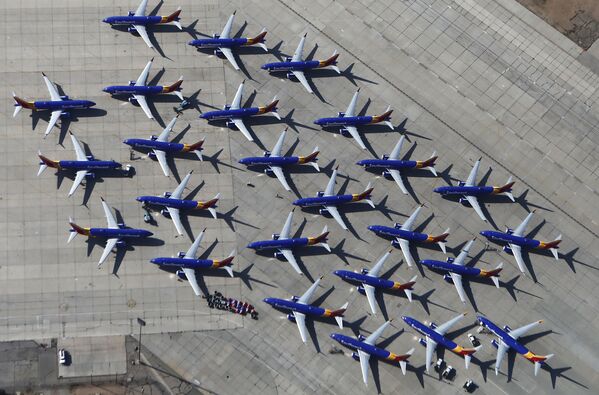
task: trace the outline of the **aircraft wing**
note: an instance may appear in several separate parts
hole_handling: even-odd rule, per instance
[[[287,218],[283,228],[280,233],[279,235],[279,239],[288,239],[289,237],[291,225],[292,223],[293,211],[291,211]]]
[[[88,159],[84,151],[79,142],[73,134],[70,135],[70,136],[76,155],[78,161],[87,161]]]
[[[240,108],[241,104],[242,97],[243,93],[244,83],[243,81],[239,86],[235,96],[231,104],[230,109],[231,109],[235,110]]]
[[[376,277],[378,277],[384,263],[391,253],[391,251],[387,251],[379,260],[372,269],[368,272],[367,276]]]
[[[338,210],[337,206],[327,205],[329,206],[325,206],[328,212],[344,230],[348,230],[348,229],[341,216]]]
[[[474,243],[474,239],[472,239],[464,246],[460,253],[456,258],[453,263],[457,265],[463,266],[465,264],[465,260],[473,243]]]
[[[449,273],[451,277],[453,283],[457,291],[461,301],[464,303],[466,302],[465,292],[463,286],[462,281],[462,277],[460,274],[454,273]]]
[[[465,186],[475,186],[476,178],[480,163],[480,159],[475,162],[475,163],[465,183]]]
[[[403,144],[405,140],[405,135],[402,135],[391,153],[390,152],[389,159],[391,160],[395,160],[399,159],[399,155],[401,151]]]
[[[246,127],[242,119],[240,118],[234,118],[236,119],[232,119],[232,120],[239,131],[250,141],[254,141],[249,131]]]
[[[286,129],[284,130],[283,130],[277,142],[273,148],[270,154],[271,157],[279,157],[281,156],[281,152],[285,137],[286,133]]]
[[[448,332],[450,328],[463,318],[465,315],[465,313],[463,313],[459,315],[436,327],[434,330],[438,333],[442,335],[444,335]]]
[[[308,304],[313,294],[317,288],[320,282],[322,277],[318,279],[317,279],[307,291],[299,298],[297,302],[303,304]]]
[[[355,114],[355,109],[357,102],[357,101],[359,94],[359,90],[357,90],[354,94],[345,112],[345,117],[353,117]]]
[[[512,254],[514,257],[516,261],[520,271],[525,274],[525,264],[522,255],[522,251],[520,246],[515,244],[509,244],[510,249],[512,250]]]
[[[56,110],[51,113],[51,117],[45,132],[44,136],[46,136],[50,133],[60,117],[62,112],[61,110]]]
[[[235,15],[235,13],[233,13],[229,18],[219,38],[224,38],[222,39],[230,38],[230,34],[232,27],[233,22]]]
[[[169,134],[174,126],[178,118],[179,117],[175,116],[157,138],[157,141],[166,142],[168,139]]]
[[[405,186],[401,177],[400,171],[396,169],[387,169],[399,187],[401,191],[405,194],[408,194],[407,188]]]
[[[168,212],[170,217],[174,224],[179,235],[183,235],[183,226],[181,222],[179,209],[171,207],[167,207]]]
[[[191,286],[193,289],[196,296],[200,296],[201,295],[201,291],[196,278],[196,273],[194,269],[188,268],[184,268],[182,269],[186,276],[188,282]]]
[[[136,10],[134,14],[134,16],[145,16],[146,14],[146,12],[147,0],[142,0],[140,4]]]
[[[304,46],[306,38],[306,33],[300,40],[300,41],[291,60],[293,62],[298,62],[302,60]]]
[[[134,97],[148,118],[152,119],[154,118],[150,109],[147,103],[145,95],[141,95],[135,94]]]
[[[480,206],[478,199],[474,196],[470,195],[465,196],[468,202],[482,220],[486,222],[487,220]]]
[[[428,371],[432,363],[433,355],[436,349],[437,343],[429,337],[426,337],[426,357],[425,362],[426,370]]]
[[[42,75],[45,83],[49,92],[52,101],[60,101],[62,100],[55,86],[44,73]]]
[[[297,79],[305,88],[309,93],[313,93],[313,91],[310,85],[307,80],[303,71],[292,71],[293,74]]]
[[[286,180],[285,175],[281,167],[279,166],[269,166],[270,170],[272,171],[283,186],[285,190],[290,191],[291,189]]]
[[[162,170],[164,174],[167,178],[170,174],[170,170],[168,166],[166,155],[166,152],[161,150],[154,149],[153,152],[157,159]]]
[[[304,343],[306,343],[307,339],[307,330],[305,322],[305,315],[302,313],[297,312],[293,312],[294,318],[295,316],[295,321],[299,330],[301,338]]]
[[[373,314],[376,314],[376,301],[375,288],[372,286],[367,284],[363,284],[364,289],[366,294],[369,305]]]
[[[297,273],[302,274],[301,270],[298,265],[293,253],[290,249],[281,249],[278,251],[280,251],[293,268]]]
[[[192,173],[191,170],[184,178],[177,187],[172,193],[170,197],[172,199],[181,199],[182,194],[186,187],[188,183]]]
[[[109,228],[114,229],[118,229],[118,226],[116,221],[112,213],[110,208],[106,202],[102,199],[102,204],[105,214],[107,220],[107,224]]]
[[[231,48],[225,47],[219,47],[219,50],[224,54],[226,58],[231,64],[234,68],[236,70],[240,70],[240,68],[237,63],[232,51]]]
[[[136,81],[135,86],[145,86],[150,69],[152,65],[153,59],[151,59],[147,64],[142,72]]]
[[[154,47],[149,37],[145,26],[143,25],[133,25],[133,26],[139,34],[140,36],[150,49]]]
[[[495,371],[497,376],[501,364],[509,348],[502,340],[498,341],[499,345],[497,349],[497,355],[495,365]]]
[[[410,252],[410,248],[409,241],[405,239],[397,238],[396,238],[400,245],[401,250],[407,263],[410,268],[414,265],[414,260]]]
[[[204,229],[196,238],[193,243],[188,250],[185,255],[186,260],[187,259],[195,259],[197,255],[197,251],[205,233]]]
[[[516,329],[512,330],[508,333],[511,338],[517,339],[533,328],[537,326],[543,322],[544,321],[540,320],[529,324]]]
[[[69,197],[74,194],[74,193],[85,177],[87,173],[87,170],[81,170],[76,172],[76,175],[68,194]]]
[[[114,247],[115,247],[118,240],[117,238],[111,238],[106,241],[106,245],[104,249],[101,257],[98,263],[99,267],[106,259]]]
[[[369,366],[369,362],[370,354],[360,350],[358,350],[358,352],[360,363],[363,378],[363,382],[367,385],[368,377]]]
[[[534,213],[534,211],[532,212],[530,212],[520,225],[514,230],[513,235],[518,236],[523,236],[523,234]]]
[[[418,215],[422,208],[422,205],[416,209],[406,221],[402,224],[401,229],[403,230],[412,231],[414,222],[418,216]]]
[[[345,127],[352,137],[356,140],[358,144],[362,149],[366,149],[366,147],[360,136],[358,131],[356,127],[354,126],[347,126]]]
[[[376,330],[364,340],[365,343],[371,345],[375,345],[375,344],[377,340],[382,334],[386,328],[390,325],[391,321],[387,321],[384,323]]]
[[[334,187],[336,182],[337,170],[335,169],[332,174],[330,179],[326,187],[324,192],[324,196],[333,196],[334,194]]]

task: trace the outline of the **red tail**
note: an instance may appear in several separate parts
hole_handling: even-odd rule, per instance
[[[162,17],[162,23],[167,23],[172,22],[176,20],[179,20],[179,16],[181,12],[181,9],[177,9],[177,10],[168,16],[164,17]]]
[[[475,348],[462,348],[459,352],[459,354],[463,356],[475,354],[474,353],[479,349]]]
[[[230,256],[230,257],[218,261],[218,266],[221,267],[228,266],[230,265],[234,258],[234,256]]]
[[[326,241],[328,236],[329,232],[327,231],[318,236],[313,238],[309,238],[309,242],[307,242],[311,245],[322,243]]]
[[[357,200],[361,200],[365,199],[369,197],[374,188],[372,187],[357,195]]]
[[[89,235],[89,230],[83,228],[79,226],[73,222],[69,222],[70,225],[73,230],[79,234],[84,235]]]
[[[46,166],[54,168],[58,168],[58,162],[56,161],[51,160],[44,156],[40,154],[38,154],[38,156],[40,159]]]
[[[340,309],[331,311],[330,317],[343,317],[345,312],[348,309],[344,308],[342,308]]]
[[[547,242],[542,242],[539,248],[545,249],[549,249],[556,248],[560,244],[562,240],[553,240],[555,241]]]
[[[515,184],[515,182],[511,182],[501,187],[495,187],[494,189],[494,193],[498,193],[496,194],[507,192],[511,190],[513,185]]]
[[[429,236],[427,240],[427,241],[432,243],[439,242],[444,242],[449,235],[449,233],[443,233],[443,234],[436,236]]]
[[[16,96],[13,96],[13,98],[16,102],[19,105],[24,108],[31,109],[35,109],[33,102],[28,102]]]
[[[326,67],[333,64],[336,64],[336,61],[339,56],[338,52],[329,58],[323,61],[320,61],[319,67]]]
[[[499,276],[499,274],[502,270],[502,268],[496,268],[496,269],[488,271],[481,271],[481,276],[484,277],[490,277]]]
[[[188,152],[197,150],[201,149],[202,146],[204,142],[204,140],[201,140],[197,142],[197,143],[189,145],[185,144],[183,150],[184,152]]]
[[[265,37],[267,33],[266,31],[262,31],[260,34],[255,37],[247,39],[247,44],[245,45],[250,45],[263,42]]]
[[[179,79],[178,81],[169,86],[163,87],[163,91],[164,93],[168,93],[180,90],[180,87],[183,81],[183,79]]]
[[[279,101],[280,100],[274,100],[274,101],[265,107],[263,107],[260,109],[261,113],[267,113],[276,110],[276,107]]]
[[[384,113],[380,115],[373,116],[372,123],[376,123],[381,122],[387,120],[390,116],[392,114],[393,110],[389,110]]]
[[[438,157],[439,156],[434,156],[424,161],[418,161],[417,164],[417,168],[423,168],[430,167],[435,165],[435,162]]]
[[[316,151],[305,157],[300,157],[299,159],[299,163],[302,164],[314,161],[318,155],[320,151]]]
[[[205,209],[209,208],[213,206],[217,203],[219,199],[217,198],[215,198],[205,202],[198,202],[198,208]]]

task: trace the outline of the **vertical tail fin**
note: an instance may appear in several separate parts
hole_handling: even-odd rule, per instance
[[[376,208],[373,202],[369,197],[374,188],[371,186],[371,182],[369,182],[366,187],[362,195],[365,195],[364,200],[374,209]]]
[[[339,55],[336,50],[335,50],[331,57],[323,61],[319,61],[319,67],[325,67],[329,66],[335,71],[339,74],[341,74],[341,73],[339,69],[336,65],[336,61],[339,56]]]
[[[392,130],[394,130],[394,127],[390,120],[390,114],[393,112],[390,105],[389,104],[386,110],[385,109],[385,114],[389,114],[388,115],[384,121],[385,124]]]
[[[14,102],[15,100],[15,109],[13,113],[13,117],[17,117],[15,116],[20,112],[22,108],[34,109],[35,107],[33,102],[28,102],[20,98],[13,92],[12,91]]]
[[[205,140],[203,139],[191,145],[184,145],[183,151],[186,152],[191,152],[195,153],[198,157],[200,161],[203,161],[203,158],[201,152],[203,150],[202,146],[203,146]]]
[[[260,113],[262,114],[270,112],[274,116],[279,120],[281,120],[281,118],[277,111],[277,107],[278,101],[277,96],[275,96],[270,104],[262,108],[261,109]]]
[[[437,177],[437,173],[435,167],[434,169],[435,162],[438,157],[436,154],[436,150],[435,152],[434,150],[430,158],[424,161],[418,162],[416,167],[419,168],[423,168],[428,170],[436,177]]]
[[[550,247],[549,248],[556,260],[559,260],[559,255],[557,247],[559,243],[560,243],[562,239],[562,235],[560,234],[553,242],[549,243]]]
[[[220,195],[220,193],[217,193],[214,198],[209,201],[205,203],[208,207],[207,208],[209,212],[210,212],[214,219],[217,219],[217,213],[214,207],[214,205],[218,202]]]
[[[331,316],[333,316],[335,319],[340,329],[343,329],[343,316],[345,312],[347,309],[349,302],[347,302],[337,310],[332,311]]]
[[[406,375],[407,369],[407,362],[408,358],[412,355],[415,350],[416,349],[412,348],[407,353],[402,356],[400,356],[401,358],[399,361],[400,367],[402,371],[403,375]]]
[[[413,299],[412,294],[412,287],[415,283],[416,280],[418,276],[416,275],[412,277],[409,282],[404,285],[407,286],[403,289],[405,294],[409,301],[410,302],[412,302]]]
[[[308,245],[318,245],[324,248],[329,252],[331,252],[331,249],[327,242],[327,237],[329,233],[326,225],[319,236],[313,237],[308,239]]]
[[[515,202],[514,196],[511,192],[512,186],[516,183],[512,181],[512,177],[510,176],[505,185],[504,185],[500,187],[494,187],[493,193],[496,194],[502,194],[506,196],[513,202]]]
[[[226,270],[230,277],[234,277],[232,266],[231,262],[232,262],[236,254],[236,250],[234,249],[235,250],[231,251],[228,257],[220,261],[219,262],[219,267],[221,267]]]
[[[319,153],[318,145],[312,152],[312,153],[304,157],[299,157],[299,163],[301,164],[305,164],[305,163],[309,164],[314,167],[317,171],[320,171],[319,167],[316,161],[317,161],[317,157]]]
[[[176,11],[169,15],[165,17],[162,17],[161,23],[169,23],[171,22],[181,30],[183,30],[181,25],[179,21],[179,16],[181,12],[181,7],[178,7]]]
[[[176,82],[171,85],[163,87],[163,93],[174,93],[178,96],[180,100],[184,100],[184,98],[181,92],[181,85],[183,81],[183,76],[180,76],[180,77]]]
[[[554,354],[548,354],[550,355],[543,356],[539,356],[535,355],[530,359],[534,364],[534,375],[537,376],[542,364],[554,356]]]
[[[425,241],[432,243],[437,243],[440,247],[444,254],[445,252],[446,254],[446,238],[448,237],[450,229],[448,227],[441,235],[435,236],[429,236],[427,240]]]
[[[263,38],[266,36],[267,32],[265,28],[263,28],[260,33],[256,36],[252,38],[248,38],[247,40],[247,44],[245,45],[251,45],[256,44],[262,48],[265,52],[268,52],[268,49],[264,43],[265,39]]]
[[[67,241],[67,244],[71,242],[75,237],[77,234],[88,235],[89,235],[89,229],[86,229],[81,227],[74,223],[74,221],[70,216],[69,219],[69,224],[71,228],[69,237]]]

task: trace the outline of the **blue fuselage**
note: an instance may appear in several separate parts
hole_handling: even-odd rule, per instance
[[[231,48],[246,45],[248,42],[248,38],[208,38],[204,39],[198,39],[188,42],[188,45],[194,46],[200,48]]]
[[[51,111],[62,110],[83,109],[95,106],[96,104],[95,102],[87,100],[62,100],[58,101],[35,101],[33,105],[35,110],[49,110]]]
[[[411,317],[407,316],[402,316],[402,318],[406,323],[408,325],[418,332],[424,336],[428,337],[437,343],[441,345],[450,350],[455,350],[458,346],[456,343],[446,338],[442,335],[438,333],[434,330],[415,319]]]
[[[425,266],[429,267],[429,268],[434,270],[450,272],[465,276],[471,276],[475,277],[480,275],[481,269],[473,267],[459,265],[443,261],[431,260],[421,260],[420,263]]]
[[[471,196],[483,196],[490,195],[494,192],[495,188],[491,186],[443,186],[443,187],[434,188],[434,192],[438,193],[444,196],[446,195]]]
[[[332,273],[347,281],[369,285],[381,289],[392,289],[396,283],[393,281],[377,277],[369,276],[351,271],[343,270],[337,270]]]
[[[103,22],[112,25],[144,25],[144,26],[157,24],[162,22],[163,20],[162,16],[133,16],[113,16],[103,19]]]
[[[523,355],[528,353],[529,350],[512,337],[504,330],[496,325],[488,319],[481,316],[477,316],[478,321],[480,322],[503,341],[507,345],[518,353]]]
[[[258,107],[251,107],[245,108],[224,110],[220,110],[205,112],[199,116],[200,118],[205,119],[209,121],[222,120],[227,120],[235,118],[240,118],[249,117],[258,114],[260,110]]]
[[[378,159],[366,159],[364,160],[360,160],[355,164],[368,168],[373,167],[373,168],[396,169],[398,170],[403,169],[417,168],[417,161],[407,160],[400,160]]]
[[[398,228],[379,225],[372,225],[367,227],[369,230],[380,236],[380,235],[404,239],[410,241],[422,242],[427,240],[429,235],[411,231],[403,230]]]
[[[200,259],[195,259],[172,257],[158,257],[150,260],[151,263],[161,266],[168,267],[180,268],[201,269],[206,269],[214,267],[214,260]]]
[[[194,209],[198,207],[198,202],[191,200],[176,199],[163,197],[159,196],[140,196],[136,198],[136,200],[143,203],[155,206],[169,207],[184,210],[189,210]]]
[[[181,152],[184,148],[184,144],[175,143],[144,139],[127,139],[122,142],[134,148],[141,148],[150,149],[154,150],[154,149],[166,152],[173,153]]]
[[[340,195],[330,196],[314,197],[302,198],[295,201],[291,204],[302,207],[319,206],[327,206],[329,205],[334,206],[339,205],[353,201],[354,196],[350,194],[346,195]]]
[[[85,161],[76,161],[62,160],[58,162],[59,169],[66,170],[91,170],[114,169],[119,168],[122,166],[120,163],[113,161],[99,161],[95,160]]]
[[[321,118],[314,121],[314,124],[324,127],[343,126],[357,126],[361,125],[370,124],[373,120],[373,116],[355,116],[351,117],[339,117]]]
[[[525,248],[532,249],[539,247],[541,243],[539,240],[530,239],[520,236],[516,236],[512,234],[489,230],[480,232],[480,234],[495,243],[512,244],[518,245]]]
[[[392,353],[384,349],[368,344],[363,341],[337,333],[333,333],[329,336],[333,339],[337,341],[341,344],[349,348],[362,351],[370,355],[382,360],[388,359],[392,354]]]
[[[274,298],[265,298],[264,302],[269,304],[274,307],[279,309],[302,313],[308,315],[321,317],[325,314],[326,310],[320,307],[315,306],[307,304],[303,304],[295,302],[289,300]]]
[[[299,157],[295,156],[279,157],[264,156],[260,157],[248,157],[240,159],[238,162],[247,166],[256,165],[267,165],[284,166],[297,164],[299,161]]]
[[[101,237],[109,239],[114,238],[122,239],[127,238],[144,238],[149,237],[153,235],[153,233],[149,231],[141,229],[117,228],[118,229],[106,228],[89,228],[89,236],[94,237]]]
[[[307,238],[292,238],[288,239],[267,240],[259,241],[250,243],[247,247],[255,250],[274,249],[291,249],[308,245],[309,239]]]
[[[316,60],[310,61],[294,61],[278,62],[268,63],[261,66],[261,69],[266,70],[270,72],[285,71],[303,71],[320,67],[321,62]]]
[[[121,86],[108,86],[103,89],[103,91],[112,95],[120,94],[143,95],[143,96],[163,93],[165,87],[161,86],[146,86],[126,85]]]

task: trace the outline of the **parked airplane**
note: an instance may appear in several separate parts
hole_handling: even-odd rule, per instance
[[[152,232],[142,229],[137,229],[127,228],[124,223],[117,223],[109,207],[102,197],[101,200],[102,204],[107,221],[108,228],[84,228],[74,223],[73,219],[69,217],[70,233],[67,243],[70,243],[78,233],[91,238],[99,237],[107,239],[106,244],[98,264],[99,267],[105,260],[111,251],[115,248],[121,248],[126,247],[126,239],[145,238],[152,236]]]
[[[502,329],[487,318],[479,315],[477,318],[480,324],[484,326],[499,338],[490,342],[497,350],[497,354],[495,366],[495,372],[497,376],[503,359],[509,350],[512,349],[534,364],[534,373],[536,377],[540,369],[541,365],[554,356],[554,354],[550,354],[545,356],[535,354],[529,350],[523,345],[516,340],[533,328],[542,323],[542,320],[537,321],[513,330],[507,325]]]
[[[117,95],[126,94],[130,95],[129,100],[132,104],[138,103],[148,118],[152,119],[154,118],[148,105],[146,96],[173,92],[181,100],[183,100],[183,96],[181,92],[181,85],[183,81],[183,77],[182,76],[173,84],[169,86],[147,86],[146,84],[148,76],[153,61],[153,57],[147,64],[142,72],[136,81],[129,81],[129,85],[123,86],[109,86],[104,88],[103,91],[112,95]]]
[[[504,186],[478,186],[476,183],[476,178],[482,157],[475,162],[475,163],[466,181],[465,182],[461,182],[456,186],[444,186],[435,188],[434,192],[441,194],[443,196],[448,196],[455,195],[460,196],[459,202],[464,205],[468,205],[472,207],[483,221],[487,221],[487,220],[480,206],[478,199],[479,197],[502,194],[508,197],[514,202],[516,202],[511,192],[514,183],[511,176]]]
[[[265,29],[262,30],[258,36],[251,38],[247,37],[237,38],[231,38],[231,30],[236,11],[229,17],[228,21],[220,35],[214,34],[212,38],[191,40],[188,44],[199,49],[214,49],[214,55],[224,55],[234,68],[236,70],[240,70],[240,69],[233,54],[233,48],[244,46],[258,45],[268,53],[268,49],[264,43],[265,39],[264,38],[267,33]]]
[[[307,338],[307,330],[305,321],[306,316],[321,317],[333,317],[338,324],[339,328],[343,329],[343,315],[347,309],[348,303],[336,310],[330,310],[309,304],[311,298],[323,277],[319,277],[312,285],[301,297],[294,296],[290,299],[269,298],[265,298],[264,302],[278,309],[287,310],[291,312],[286,316],[288,320],[297,324],[302,341],[306,344]]]
[[[204,141],[203,139],[193,144],[185,144],[168,142],[168,137],[178,118],[178,115],[170,121],[170,122],[158,137],[153,135],[148,139],[140,139],[136,138],[123,140],[123,143],[137,149],[141,148],[150,150],[149,157],[156,157],[165,176],[169,177],[170,173],[167,161],[167,153],[173,154],[177,153],[194,152],[201,161],[203,160],[201,152]]]
[[[339,112],[336,117],[322,118],[315,120],[314,124],[324,127],[340,127],[339,131],[343,136],[351,135],[357,142],[362,149],[366,149],[366,148],[358,132],[357,127],[362,125],[373,124],[383,122],[393,130],[394,128],[390,121],[391,117],[390,116],[393,111],[389,105],[383,114],[371,116],[363,116],[355,115],[355,109],[360,89],[358,89],[355,93],[345,113]]]
[[[135,12],[131,11],[125,16],[111,16],[103,19],[103,22],[112,25],[124,25],[128,26],[128,32],[138,34],[150,48],[154,48],[147,33],[146,27],[151,25],[172,23],[181,30],[183,30],[181,25],[179,16],[181,12],[181,8],[180,7],[173,13],[167,16],[146,15],[147,0],[142,0]]]
[[[445,335],[451,327],[464,317],[467,313],[463,313],[458,316],[438,326],[434,323],[426,325],[411,317],[407,316],[402,316],[402,318],[407,324],[425,337],[419,339],[419,343],[426,347],[426,360],[425,365],[427,373],[433,361],[433,355],[438,344],[455,353],[464,357],[466,370],[468,369],[472,354],[479,350],[482,346],[471,348],[465,348],[446,338]]]
[[[70,133],[71,140],[78,160],[52,160],[42,155],[41,151],[38,151],[38,156],[40,159],[40,165],[37,176],[41,175],[45,169],[49,167],[57,169],[57,171],[73,171],[75,175],[74,181],[68,194],[68,197],[72,196],[78,187],[85,178],[90,179],[95,178],[94,170],[104,170],[121,168],[121,164],[112,160],[110,161],[101,161],[97,160],[92,156],[86,156],[85,152],[78,141],[72,133]]]
[[[274,174],[286,190],[290,191],[291,189],[287,182],[283,168],[287,166],[299,164],[309,164],[319,171],[319,167],[317,163],[317,156],[320,152],[316,146],[312,153],[306,156],[281,156],[281,152],[287,129],[287,127],[281,134],[277,142],[272,151],[265,151],[263,157],[246,157],[239,160],[239,163],[249,166],[258,165],[266,165],[265,174]]]
[[[310,93],[314,93],[304,74],[305,71],[319,68],[330,67],[339,74],[341,73],[339,69],[336,65],[339,54],[335,51],[331,57],[325,60],[310,60],[308,61],[302,60],[304,45],[307,33],[301,38],[298,46],[295,51],[293,57],[288,57],[282,62],[275,62],[262,65],[261,68],[270,72],[278,72],[287,71],[287,79],[297,79],[305,88]]]
[[[412,277],[410,281],[406,283],[402,283],[381,278],[379,276],[384,263],[391,253],[391,251],[387,251],[380,259],[371,270],[363,268],[360,273],[346,270],[337,270],[332,273],[347,281],[360,284],[357,288],[358,292],[366,295],[372,313],[376,315],[376,297],[375,293],[377,289],[384,290],[403,290],[411,303],[412,301],[412,292],[417,276]]]
[[[423,161],[405,160],[398,159],[403,144],[405,140],[405,135],[402,135],[390,155],[383,155],[381,159],[367,159],[358,161],[356,164],[364,167],[365,168],[380,168],[384,169],[382,175],[386,178],[392,178],[397,184],[404,194],[408,194],[407,188],[403,182],[401,171],[409,169],[428,169],[434,176],[438,176],[434,167],[437,157],[434,151],[429,159]]]
[[[370,198],[373,188],[369,182],[364,192],[357,194],[335,195],[334,189],[337,173],[337,168],[333,172],[325,190],[317,192],[316,197],[302,198],[294,201],[293,205],[299,206],[303,208],[308,207],[322,207],[319,211],[321,215],[329,213],[344,230],[348,230],[348,229],[338,211],[338,206],[343,204],[365,200],[372,208],[376,207]]]
[[[245,125],[242,119],[271,112],[278,120],[282,120],[277,112],[277,107],[278,101],[276,95],[273,99],[271,103],[266,106],[256,107],[241,108],[241,103],[245,81],[240,84],[238,89],[231,105],[225,105],[223,110],[205,112],[199,116],[209,122],[222,120],[226,120],[227,127],[232,128],[234,125],[249,141],[253,141],[252,137]]]
[[[331,250],[327,242],[328,233],[326,225],[320,235],[313,237],[290,238],[290,232],[293,214],[293,209],[288,216],[283,228],[280,234],[272,234],[272,240],[255,241],[247,245],[247,247],[255,250],[261,250],[274,249],[278,251],[273,254],[277,258],[284,257],[298,274],[303,274],[300,269],[294,256],[292,250],[299,247],[317,245],[325,248],[329,253]]]
[[[135,199],[143,204],[143,206],[160,206],[165,208],[161,210],[161,214],[171,218],[179,235],[183,235],[183,226],[180,217],[180,210],[198,210],[207,209],[216,220],[217,214],[214,208],[220,197],[220,192],[212,199],[204,202],[200,201],[188,200],[182,199],[182,194],[185,189],[193,171],[191,170],[172,193],[165,192],[163,196],[140,196]]]
[[[399,363],[403,374],[406,375],[407,362],[408,358],[413,354],[414,348],[410,349],[406,354],[398,355],[376,346],[376,342],[386,328],[391,324],[392,320],[386,322],[382,325],[374,332],[370,336],[366,337],[359,335],[357,339],[337,333],[332,333],[330,337],[347,347],[357,350],[357,353],[353,351],[352,356],[354,360],[360,361],[361,369],[364,383],[368,386],[368,380],[369,360],[372,355],[378,359]]]
[[[523,236],[525,230],[535,211],[534,209],[515,230],[507,228],[505,233],[496,231],[488,230],[479,233],[494,243],[505,244],[503,250],[508,253],[513,255],[521,272],[525,274],[525,264],[522,255],[522,248],[529,249],[533,249],[550,250],[557,261],[559,259],[558,250],[558,246],[561,241],[562,235],[560,234],[554,241],[546,242],[533,239],[529,239]]]
[[[449,234],[449,228],[444,231],[441,235],[435,236],[412,231],[415,219],[416,219],[422,207],[421,204],[403,224],[395,223],[394,227],[390,227],[379,225],[374,225],[368,226],[368,229],[380,236],[389,236],[394,238],[392,241],[392,246],[400,248],[409,267],[414,265],[414,260],[410,252],[410,241],[426,243],[437,243],[445,254],[446,252],[446,239]]]
[[[448,257],[446,261],[428,260],[420,260],[421,264],[433,270],[447,272],[443,277],[446,282],[453,283],[458,293],[460,300],[464,303],[466,303],[465,293],[462,282],[462,276],[490,278],[498,289],[499,287],[499,274],[502,270],[503,265],[501,262],[494,270],[485,270],[465,265],[465,260],[474,241],[474,239],[468,242],[461,251],[457,258]]]
[[[61,96],[54,85],[43,72],[42,76],[49,92],[51,101],[32,101],[30,102],[16,96],[14,92],[12,93],[15,104],[14,103],[15,109],[13,113],[14,118],[24,107],[33,111],[42,111],[46,110],[51,111],[51,116],[47,127],[44,136],[48,135],[61,117],[66,118],[70,116],[69,110],[90,108],[96,105],[95,102],[87,100],[73,100],[66,96]]]
[[[197,237],[187,252],[179,252],[176,257],[165,257],[153,258],[150,262],[164,268],[180,268],[176,272],[177,276],[183,280],[187,280],[198,297],[202,294],[196,278],[197,272],[203,269],[216,269],[221,268],[225,269],[230,276],[234,278],[232,267],[232,262],[236,253],[235,249],[230,253],[228,257],[222,260],[202,259],[197,259],[197,251],[205,233],[205,228]]]

